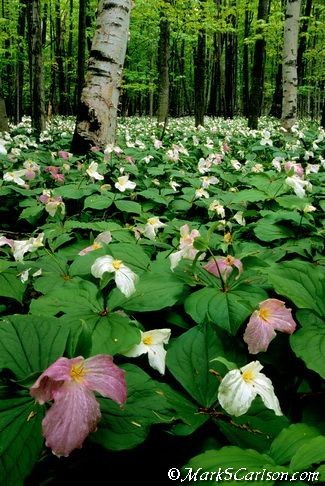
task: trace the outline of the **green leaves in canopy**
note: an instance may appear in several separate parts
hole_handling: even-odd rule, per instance
[[[234,336],[239,328],[259,303],[267,298],[266,292],[262,289],[257,287],[241,284],[234,289],[224,293],[220,289],[207,287],[191,294],[185,301],[185,309],[195,322],[200,323],[208,321],[220,327]]]

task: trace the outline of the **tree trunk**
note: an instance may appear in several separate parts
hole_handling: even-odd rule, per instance
[[[16,78],[16,95],[15,118],[15,123],[19,123],[21,120],[23,112],[23,93],[24,71],[24,45],[23,41],[25,33],[26,7],[26,0],[20,0],[19,7],[19,11],[17,27],[18,44],[17,49],[17,55]]]
[[[225,71],[224,94],[224,116],[227,118],[233,118],[235,110],[236,94],[236,82],[237,60],[237,50],[236,46],[237,42],[237,35],[234,31],[236,28],[236,16],[232,14],[228,16],[228,21],[231,25],[232,31],[228,31],[225,35]],[[236,1],[231,1],[231,6],[234,7],[236,6]]]
[[[5,101],[1,95],[0,96],[0,132],[8,131],[9,129],[8,124],[8,120],[6,110]]]
[[[85,85],[82,91],[81,99],[77,117],[76,126],[71,148],[73,153],[84,154],[94,145],[103,150],[107,144],[115,142],[115,135],[117,123],[117,114],[123,66],[126,52],[131,5],[131,0],[106,0],[100,0],[97,15],[97,25],[92,44]]]
[[[265,46],[266,44],[263,32],[263,28],[259,27],[256,30],[256,34],[259,36],[255,42],[254,57],[252,73],[252,78],[249,105],[248,127],[252,129],[258,129],[258,119],[262,111],[263,95],[264,79],[265,57]],[[269,0],[259,0],[258,7],[258,13],[257,17],[258,21],[267,21],[269,9]]]
[[[169,23],[165,12],[161,12],[160,23],[160,28],[158,48],[158,98],[157,121],[158,124],[165,124],[167,120],[169,108],[169,69],[168,64],[170,53],[170,34]]]
[[[248,118],[249,112],[249,99],[250,95],[249,90],[249,48],[248,44],[244,40],[243,49],[243,65],[242,70],[243,82],[242,86],[243,104],[242,102],[243,116]],[[248,9],[248,4],[247,0],[246,0],[245,9],[244,32],[244,39],[248,39],[250,32],[251,15]]]
[[[77,80],[76,84],[77,90],[76,97],[76,101],[77,107],[80,102],[85,79],[85,68],[86,60],[85,62],[86,42],[86,36],[87,14],[87,0],[79,0],[79,18],[78,41],[78,53],[77,76]]]
[[[64,67],[64,56],[63,39],[63,35],[61,21],[61,4],[60,0],[55,0],[55,26],[56,24],[55,33],[55,54],[57,69],[58,76],[59,104],[59,114],[66,114],[67,102],[67,97],[65,76]]]
[[[195,62],[194,81],[195,101],[194,105],[195,115],[195,127],[204,126],[205,104],[205,81],[206,53],[206,33],[202,28],[198,33],[197,46],[195,54]]]
[[[297,65],[298,85],[303,87],[305,80],[305,64],[304,55],[306,50],[307,44],[307,40],[306,36],[308,29],[309,18],[311,14],[312,4],[312,0],[306,0],[306,3],[302,22],[300,32],[300,38],[298,47],[297,58]],[[299,96],[298,103],[299,113],[304,114],[305,102],[305,96]]]
[[[298,45],[299,19],[301,4],[301,0],[287,0],[287,4],[284,29],[283,65],[283,88],[282,123],[283,128],[289,131],[296,121],[297,113],[297,53]]]
[[[29,27],[29,34],[31,50],[31,84],[30,88],[31,96],[31,103],[32,125],[37,135],[38,135],[45,130],[45,100],[43,78],[43,65],[42,46],[41,23],[41,13],[40,0],[32,0],[28,3]]]
[[[282,80],[282,66],[281,62],[278,66],[275,83],[275,89],[273,95],[272,103],[269,115],[280,119],[281,118],[282,108],[282,99],[283,95]]]
[[[322,126],[325,130],[325,99],[323,102],[322,116],[321,121],[321,128]]]

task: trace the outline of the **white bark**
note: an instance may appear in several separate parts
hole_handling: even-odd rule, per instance
[[[130,13],[131,9],[131,0],[99,0],[96,31],[94,35],[86,77],[85,86],[82,92],[80,107],[77,119],[76,129],[72,147],[75,152],[86,152],[93,144],[102,149],[109,143],[114,143],[117,121],[117,113],[122,73],[128,38]]]
[[[286,15],[285,19],[284,32],[283,61],[283,93],[282,116],[282,126],[289,131],[296,121],[297,113],[297,86],[298,82],[297,75],[297,54],[298,46],[299,20],[301,5],[301,0],[287,0]]]

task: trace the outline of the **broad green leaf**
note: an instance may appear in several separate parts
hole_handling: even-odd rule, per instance
[[[63,198],[70,199],[80,199],[85,196],[87,196],[93,193],[97,188],[91,185],[86,187],[79,188],[79,184],[66,184],[64,185],[56,188],[56,194],[62,196]]]
[[[216,476],[220,468],[222,472],[218,479],[224,479],[226,483],[232,486],[244,481],[246,476],[248,480],[242,484],[247,484],[251,480],[253,484],[266,485],[266,473],[273,471],[286,471],[280,466],[276,466],[272,458],[265,454],[263,454],[251,449],[244,449],[234,446],[227,446],[217,450],[209,450],[192,458],[189,462],[182,470],[182,478],[190,479],[189,483],[183,484],[190,484],[195,481],[195,483],[201,486],[207,483],[209,478],[208,472],[215,473],[209,481],[216,481]],[[267,483],[271,485],[276,481],[268,480]],[[193,478],[196,477],[196,482]]]
[[[23,297],[26,287],[21,281],[18,275],[17,269],[9,269],[9,268],[0,272],[0,297],[8,297],[14,299],[20,303],[22,303]]]
[[[0,323],[0,368],[8,368],[20,379],[37,371],[42,372],[53,362],[58,358],[63,355],[69,331],[67,327],[62,326],[59,320],[45,314],[40,316],[20,315],[6,316]]]
[[[79,280],[76,282],[72,282],[68,285],[60,287],[56,287],[53,291],[46,294],[31,302],[30,312],[35,315],[40,314],[56,316],[60,313],[68,313],[71,317],[75,316],[83,318],[90,315],[97,315],[104,310],[104,304],[103,299],[99,293],[98,287],[90,282],[85,280]]]
[[[325,277],[324,270],[312,264],[297,260],[282,263],[275,265],[268,273],[270,282],[277,293],[291,299],[298,308],[308,308],[313,310],[321,316],[325,314]]]
[[[139,203],[132,201],[123,200],[119,200],[114,203],[117,209],[123,212],[130,213],[141,214],[142,210],[141,206]]]
[[[23,395],[11,398],[1,399],[0,404],[0,484],[4,486],[16,486],[24,484],[24,480],[31,471],[41,452],[43,443],[43,438],[41,432],[41,422],[43,418],[43,407],[36,405],[34,400],[25,391]]]
[[[173,341],[168,348],[167,357],[167,366],[170,371],[181,384],[189,394],[193,398],[203,407],[210,407],[217,399],[217,393],[219,385],[219,380],[210,370],[225,370],[224,365],[212,360],[217,356],[224,355],[225,353],[222,341],[209,324],[205,326],[197,326],[184,333]]]
[[[204,288],[191,294],[185,301],[185,309],[195,322],[200,323],[207,321],[211,322],[234,335],[246,319],[253,311],[257,304],[267,298],[267,295],[263,289],[246,285],[240,285],[234,290],[227,292],[223,292],[216,288]]]
[[[314,464],[318,464],[325,461],[325,436],[318,436],[311,439],[300,447],[296,452],[292,458],[290,464],[290,469],[292,472],[299,471],[303,471],[307,469]]]
[[[284,238],[289,238],[294,236],[294,232],[289,228],[283,225],[277,224],[267,218],[263,218],[257,222],[255,227],[254,232],[258,239],[266,242],[270,242],[276,240]]]
[[[255,189],[245,189],[231,195],[231,202],[234,203],[251,202],[264,201],[267,197],[265,193],[259,190]]]
[[[84,204],[84,209],[89,208],[101,210],[110,207],[113,201],[114,195],[110,193],[104,193],[104,195],[99,195],[97,194],[89,196],[85,199]]]
[[[165,385],[155,381],[148,375],[138,367],[131,365],[126,365],[122,367],[126,372],[126,377],[128,393],[126,405],[119,407],[114,401],[104,398],[99,398],[102,414],[102,418],[99,424],[97,432],[91,438],[105,447],[114,450],[119,450],[131,448],[143,442],[147,436],[151,425],[157,423],[168,423],[172,421],[174,416],[174,411],[166,399],[164,392]]]
[[[265,452],[269,450],[272,440],[280,433],[283,428],[288,426],[289,422],[285,416],[276,416],[274,412],[266,408],[261,399],[258,396],[253,402],[248,411],[243,416],[228,418],[228,420],[215,418],[215,420],[220,430],[233,445],[245,448],[253,448],[261,452]]]
[[[85,349],[85,352],[91,355],[102,354],[114,355],[125,352],[140,341],[140,331],[129,318],[113,312],[104,311],[99,314],[88,312],[88,314],[72,315],[69,312],[60,319],[70,331],[70,335],[69,347],[70,353],[81,346]],[[85,327],[87,331],[83,344],[80,340]]]
[[[302,310],[297,312],[297,317],[302,327],[290,336],[290,343],[293,350],[296,355],[303,360],[308,368],[319,373],[322,378],[325,378],[325,362],[324,358],[325,354],[325,328],[323,320],[313,313],[307,310]]]
[[[176,276],[171,272],[160,273],[159,271],[152,271],[141,275],[139,280],[136,284],[136,292],[127,299],[119,290],[114,289],[109,296],[108,303],[109,308],[113,309],[121,308],[125,310],[145,312],[159,310],[174,305],[181,297],[183,293],[184,284],[178,280]]]
[[[288,428],[282,430],[272,443],[270,450],[270,456],[274,459],[277,464],[283,465],[289,463],[290,461],[301,446],[309,442],[313,438],[319,436],[319,431],[314,427],[302,423],[290,425]]]

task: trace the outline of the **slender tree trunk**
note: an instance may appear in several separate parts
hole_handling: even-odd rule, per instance
[[[283,95],[282,80],[282,65],[283,64],[279,63],[276,75],[275,85],[270,112],[270,116],[273,116],[277,118],[281,118],[282,108],[282,99]]]
[[[28,23],[29,25],[29,34],[31,50],[31,101],[32,125],[37,135],[38,135],[45,130],[45,102],[43,74],[42,38],[41,31],[41,11],[40,0],[30,0],[29,5],[28,12],[30,19]]]
[[[4,98],[1,95],[1,85],[0,87],[0,133],[9,130],[8,124],[8,120],[6,111],[6,107]]]
[[[287,0],[287,4],[284,29],[283,65],[283,92],[282,119],[282,125],[286,130],[290,130],[296,121],[297,115],[297,55],[298,45],[299,19],[301,4],[301,0]]]
[[[244,41],[243,48],[243,67],[242,71],[243,79],[242,89],[243,101],[242,105],[243,109],[243,113],[244,117],[248,117],[249,113],[249,99],[250,95],[249,90],[249,48],[248,44]],[[250,13],[248,9],[248,4],[247,0],[246,0],[245,9],[244,32],[244,39],[248,39],[250,32],[250,25],[251,21],[250,17]]]
[[[324,99],[323,103],[322,114],[321,121],[321,125],[325,130],[325,101]]]
[[[55,53],[57,68],[58,77],[59,103],[59,114],[66,114],[67,102],[66,82],[65,78],[64,65],[64,57],[63,36],[61,18],[61,4],[60,0],[56,0],[55,5],[55,22],[56,26],[55,33]]]
[[[206,78],[205,74],[206,64],[206,33],[202,28],[198,33],[197,46],[195,56],[195,76],[194,74],[195,82],[195,88],[194,86],[195,94],[195,101],[194,105],[195,109],[195,127],[204,126],[205,104],[205,90]]]
[[[73,64],[72,60],[73,56],[73,18],[74,4],[73,0],[70,0],[69,7],[69,30],[67,50],[67,71],[66,75],[67,93],[67,112],[70,114],[74,112],[74,108],[72,100],[71,91],[71,87],[73,83]]]
[[[16,96],[15,119],[15,123],[19,123],[21,120],[23,112],[23,94],[24,72],[24,58],[23,41],[25,33],[26,15],[26,0],[20,0],[19,7],[19,11],[17,29],[18,42],[17,51],[16,81]]]
[[[256,32],[259,36],[255,43],[253,68],[252,73],[251,91],[250,95],[248,123],[249,128],[256,129],[258,128],[258,119],[262,111],[263,95],[264,79],[265,57],[266,57],[265,48],[266,42],[261,27],[258,27]],[[260,21],[267,21],[269,9],[269,0],[259,0],[258,7],[258,14],[257,19]]]
[[[86,153],[93,145],[103,149],[107,144],[114,143],[117,123],[117,114],[123,66],[126,51],[131,7],[131,0],[106,0],[100,0],[97,15],[97,25],[92,44],[85,85],[82,94],[76,122],[76,126],[71,148],[72,152],[81,154]]]
[[[236,82],[237,60],[237,50],[236,46],[237,42],[237,36],[234,31],[236,28],[236,19],[235,15],[231,14],[228,19],[229,22],[233,30],[229,31],[225,34],[225,71],[224,94],[224,116],[227,118],[233,118],[235,110],[236,96]],[[236,1],[231,1],[231,6],[236,7]]]
[[[78,105],[81,99],[81,95],[84,85],[85,78],[86,50],[86,34],[87,12],[87,0],[79,0],[79,18],[78,41],[78,52],[77,75],[76,85],[77,87],[77,92],[76,96]]]
[[[167,18],[165,12],[161,12],[160,23],[160,30],[158,48],[158,97],[157,124],[166,123],[169,109],[169,67],[168,65],[170,53],[170,34],[169,23]]]
[[[307,44],[307,39],[306,35],[308,30],[309,18],[311,14],[312,4],[312,0],[306,0],[306,3],[302,22],[300,32],[300,36],[297,55],[297,65],[298,85],[303,87],[305,80],[305,64],[304,55],[306,50]],[[301,114],[304,114],[305,108],[305,96],[298,96],[298,109]]]

